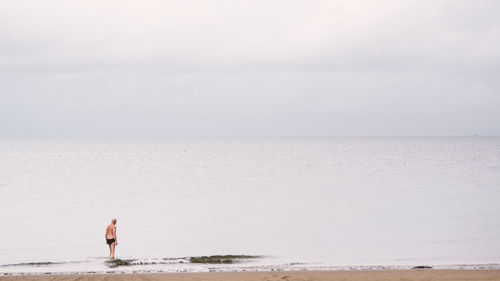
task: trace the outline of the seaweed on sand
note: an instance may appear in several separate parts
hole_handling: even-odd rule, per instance
[[[207,256],[191,257],[190,260],[191,263],[195,263],[214,264],[230,264],[238,262],[242,260],[259,258],[261,256],[241,255],[213,255],[211,256]]]
[[[108,267],[113,268],[120,266],[128,266],[132,265],[132,259],[112,259],[114,260],[110,260],[106,261]]]
[[[434,267],[430,266],[422,265],[417,265],[419,266],[415,266],[411,269],[431,269]]]

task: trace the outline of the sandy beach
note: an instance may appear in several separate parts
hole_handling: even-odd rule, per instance
[[[297,280],[320,281],[324,280],[361,281],[400,281],[423,280],[427,281],[466,280],[476,281],[489,280],[500,280],[500,270],[383,270],[381,271],[317,271],[295,272],[249,272],[227,273],[183,273],[161,274],[115,274],[93,275],[50,275],[28,276],[16,276],[0,277],[0,280],[7,281],[118,281],[169,281],[173,280],[188,281],[200,281],[204,280],[209,281],[266,281]]]

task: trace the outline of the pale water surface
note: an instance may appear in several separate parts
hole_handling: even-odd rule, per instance
[[[302,268],[324,268],[375,265],[393,266],[479,264],[494,266],[500,262],[500,137],[383,137],[377,138],[231,139],[114,140],[0,140],[0,273],[57,272],[97,272],[251,270]],[[104,242],[104,230],[112,217],[118,217],[118,239],[117,256],[145,264],[111,269],[105,263],[108,250]],[[265,255],[263,258],[232,265],[190,265],[188,257],[213,254]]]

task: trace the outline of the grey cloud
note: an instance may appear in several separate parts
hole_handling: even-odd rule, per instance
[[[6,2],[0,14],[0,136],[198,136],[363,135],[439,135],[500,134],[499,113],[500,20],[495,16],[500,4],[496,1],[386,1],[169,1],[53,1],[46,3],[35,1]]]

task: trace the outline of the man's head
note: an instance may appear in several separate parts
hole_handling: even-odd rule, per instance
[[[117,219],[115,218],[112,219],[112,224],[115,225],[116,225]]]

